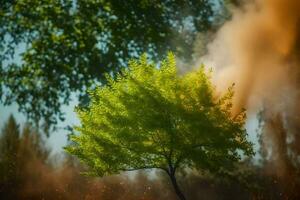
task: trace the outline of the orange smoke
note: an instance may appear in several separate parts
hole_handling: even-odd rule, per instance
[[[216,76],[215,79],[219,88],[224,89],[228,87],[232,82],[236,83],[235,109],[239,109],[243,107],[256,112],[260,109],[263,109],[263,119],[264,123],[262,147],[267,151],[268,160],[273,166],[273,173],[286,178],[295,182],[299,181],[298,171],[300,165],[299,161],[300,153],[300,118],[298,117],[300,109],[300,42],[300,0],[256,0],[245,5],[241,8],[233,10],[233,15],[231,20],[225,23],[216,35],[215,39],[208,47],[209,53],[201,61],[215,67]]]
[[[243,10],[235,10],[231,21],[227,22],[220,30],[217,34],[216,38],[209,46],[209,54],[204,59],[216,67],[218,84],[225,88],[232,82],[237,83],[237,95],[236,100],[238,107],[242,107],[253,108],[267,98],[277,96],[276,98],[280,98],[282,91],[289,90],[293,83],[298,78],[290,71],[295,71],[295,66],[298,61],[295,57],[297,47],[299,31],[298,28],[300,1],[282,0],[258,0],[254,3],[245,5]]]

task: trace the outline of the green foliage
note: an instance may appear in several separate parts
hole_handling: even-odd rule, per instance
[[[42,140],[40,134],[38,134],[27,124],[22,131],[19,130],[19,126],[16,122],[13,116],[10,116],[2,131],[0,139],[0,199],[20,199],[18,192],[24,187],[26,182],[29,177],[33,179],[34,176],[38,176],[34,170],[33,167],[39,167],[38,163],[46,163],[50,152],[43,146]]]
[[[8,187],[6,188],[12,187],[17,183],[19,178],[18,176],[20,171],[16,168],[18,168],[18,159],[19,143],[19,127],[16,122],[14,118],[10,116],[2,131],[0,142],[0,189],[3,190],[3,188]]]
[[[213,9],[213,0],[162,1],[152,0],[126,0],[109,1],[97,0],[2,0],[0,4],[0,51],[1,61],[7,61],[5,67],[0,68],[0,84],[6,88],[5,94],[0,94],[4,103],[9,104],[16,101],[22,112],[28,115],[29,119],[36,121],[43,120],[49,124],[57,123],[58,118],[63,119],[63,114],[60,109],[61,105],[69,103],[71,92],[77,92],[80,96],[81,103],[87,102],[85,90],[98,81],[104,82],[104,72],[118,72],[121,66],[127,63],[127,59],[139,56],[143,51],[154,57],[164,55],[167,50],[173,50],[179,55],[188,58],[191,54],[191,47],[198,32],[206,31],[212,24],[214,14]],[[11,62],[10,55],[13,59],[17,49],[25,49],[21,57],[21,62]]]
[[[210,77],[211,72],[207,73],[203,65],[198,70],[182,76],[177,74],[174,56],[169,54],[159,67],[155,64],[147,62],[146,56],[142,56],[138,61],[134,60],[129,63],[129,68],[123,70],[115,79],[111,78],[107,85],[101,86],[90,92],[91,102],[88,108],[78,108],[77,112],[81,121],[81,125],[75,129],[80,133],[70,139],[76,143],[66,148],[68,152],[77,156],[90,167],[92,174],[100,176],[139,169],[161,169],[166,171],[169,175],[177,169],[183,169],[187,168],[201,170],[207,170],[214,173],[230,169],[236,161],[240,160],[242,155],[248,156],[252,155],[252,145],[246,141],[246,131],[244,127],[245,119],[245,111],[241,112],[235,116],[231,114],[233,87],[229,88],[227,93],[222,96],[217,96],[215,89],[211,82]]]

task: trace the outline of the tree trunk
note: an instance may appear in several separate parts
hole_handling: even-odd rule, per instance
[[[184,195],[180,189],[177,183],[177,181],[175,175],[175,170],[170,170],[169,176],[171,180],[173,187],[177,195],[180,200],[186,200],[185,196]]]

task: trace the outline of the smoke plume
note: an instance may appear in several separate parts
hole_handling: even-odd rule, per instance
[[[300,0],[256,0],[244,4],[241,8],[234,8],[231,20],[225,23],[217,33],[214,40],[208,45],[208,54],[201,59],[201,61],[215,68],[216,75],[215,80],[218,88],[225,89],[232,83],[236,83],[236,93],[234,101],[235,109],[245,108],[255,112],[262,109],[262,118],[264,122],[262,130],[262,145],[270,167],[272,166],[270,171],[283,180],[289,180],[296,184],[298,177],[300,149],[300,120],[299,116],[300,106],[300,73]]]

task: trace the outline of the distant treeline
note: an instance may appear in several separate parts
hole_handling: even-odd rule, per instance
[[[146,173],[142,172],[128,175],[111,176],[99,179],[84,176],[79,172],[84,171],[84,167],[79,164],[76,160],[68,156],[59,161],[55,161],[55,157],[49,155],[50,149],[46,147],[45,141],[38,132],[26,124],[20,131],[20,126],[16,123],[15,119],[11,116],[6,123],[2,131],[0,142],[0,199],[93,199],[110,200],[159,199],[177,199],[167,178],[163,176],[155,176],[154,173]],[[245,161],[233,175],[226,181],[222,181],[204,174],[185,173],[180,179],[182,187],[186,194],[188,199],[287,199],[292,199],[297,197],[297,192],[285,189],[286,185],[281,183],[279,178],[264,175],[264,169],[253,165],[250,161]]]

